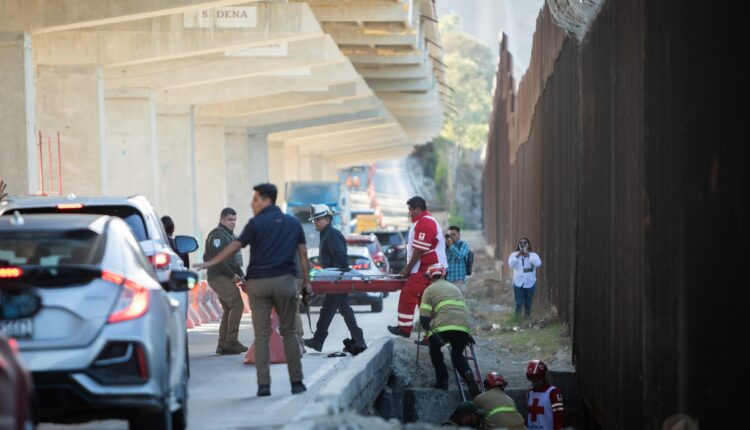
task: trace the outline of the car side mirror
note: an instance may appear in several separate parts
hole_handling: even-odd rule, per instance
[[[190,236],[179,235],[174,238],[176,250],[177,253],[183,254],[187,254],[193,252],[198,249],[199,245],[196,239]]]
[[[167,291],[174,292],[186,292],[192,290],[198,281],[198,276],[195,272],[189,271],[172,271],[168,280],[162,283],[162,287]]]
[[[0,320],[15,320],[33,317],[41,308],[41,299],[32,289],[14,290],[3,290],[0,290]]]

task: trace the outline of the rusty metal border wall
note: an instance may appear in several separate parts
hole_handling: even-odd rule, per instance
[[[539,274],[539,305],[554,306],[572,331],[576,369],[586,417],[579,428],[660,429],[666,419],[680,413],[690,416],[704,428],[725,427],[738,417],[728,401],[736,360],[732,358],[738,340],[746,338],[740,318],[746,302],[738,298],[747,237],[746,191],[748,184],[740,145],[747,92],[738,68],[733,66],[742,18],[695,1],[608,0],[580,45],[564,36],[545,11],[538,18],[531,63],[516,92],[512,90],[512,59],[503,36],[483,179],[484,234],[497,257],[505,259],[520,236],[528,236],[544,262]]]

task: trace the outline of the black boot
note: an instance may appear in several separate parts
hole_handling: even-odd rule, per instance
[[[304,342],[303,340],[305,346],[319,352],[322,351],[323,343],[314,338],[310,338],[308,339],[304,339]]]

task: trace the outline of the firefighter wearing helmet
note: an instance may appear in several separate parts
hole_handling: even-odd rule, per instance
[[[474,398],[474,402],[480,409],[484,411],[481,422],[481,428],[491,429],[494,428],[502,428],[512,430],[526,430],[524,419],[518,411],[514,402],[504,391],[508,383],[503,376],[496,372],[489,372],[484,381],[484,385],[485,391]]]
[[[359,354],[367,348],[362,329],[358,325],[355,315],[348,301],[348,294],[326,294],[321,309],[315,332],[312,338],[304,339],[304,345],[317,351],[322,351],[324,343],[328,335],[328,329],[337,311],[341,314],[351,334],[351,339],[344,340],[345,350],[353,355]],[[313,204],[310,209],[311,214],[309,219],[314,225],[316,230],[320,233],[319,254],[320,265],[324,268],[336,269],[344,273],[350,270],[349,266],[346,241],[342,233],[332,226],[332,220],[336,213],[328,206],[324,204]]]
[[[423,293],[419,312],[421,325],[426,331],[428,338],[430,357],[435,370],[436,380],[435,388],[447,390],[449,377],[448,371],[443,359],[441,348],[448,342],[451,346],[451,357],[453,365],[459,372],[467,383],[471,397],[475,396],[481,392],[463,352],[472,339],[470,335],[469,324],[469,313],[460,290],[454,285],[445,280],[446,268],[442,264],[438,263],[428,267],[425,274],[430,283]]]
[[[564,423],[564,414],[563,399],[561,391],[556,387],[549,383],[547,366],[542,360],[532,360],[527,364],[526,377],[532,384],[527,395],[527,425],[529,429],[540,430],[562,430]]]

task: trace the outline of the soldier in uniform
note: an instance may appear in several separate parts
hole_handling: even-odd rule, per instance
[[[220,322],[218,343],[216,351],[217,354],[240,354],[247,351],[247,347],[239,342],[238,338],[239,328],[244,306],[237,284],[243,282],[242,259],[241,252],[237,251],[234,256],[209,268],[207,274],[209,286],[217,293],[224,312]],[[211,231],[206,239],[204,261],[208,261],[215,256],[236,239],[233,232],[237,219],[236,211],[231,208],[226,208],[221,211],[219,225]]]
[[[428,337],[430,357],[435,370],[436,380],[435,388],[447,390],[449,377],[448,371],[443,359],[441,348],[448,342],[451,346],[451,357],[454,368],[457,369],[467,384],[472,398],[481,392],[464,354],[464,350],[471,340],[469,325],[469,312],[458,287],[444,280],[446,269],[441,263],[430,265],[426,270],[425,275],[431,283],[424,291],[420,308],[420,324],[426,331]]]

